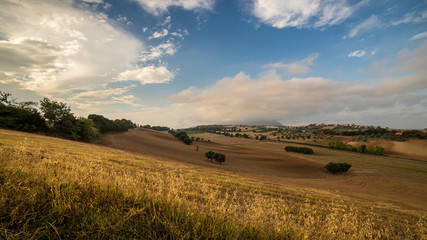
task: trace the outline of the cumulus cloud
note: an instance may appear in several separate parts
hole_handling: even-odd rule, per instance
[[[384,126],[415,127],[426,127],[419,124],[427,121],[427,82],[425,78],[427,71],[427,40],[414,50],[403,50],[398,54],[390,71],[397,71],[401,74],[390,76],[386,75],[380,78],[364,82],[357,81],[351,82],[344,82],[317,77],[295,78],[288,79],[281,76],[274,71],[270,71],[258,78],[253,78],[244,73],[240,73],[233,77],[228,77],[218,81],[214,85],[201,89],[191,87],[174,95],[169,97],[170,105],[165,107],[148,108],[139,113],[131,116],[143,122],[161,124],[176,127],[190,126],[195,124],[224,123],[238,123],[251,121],[274,120],[289,124],[291,123],[320,121],[329,122],[354,122],[364,124],[380,123]],[[412,125],[415,121],[418,125]]]
[[[284,71],[286,73],[294,75],[305,74],[309,73],[311,71],[310,67],[314,64],[313,61],[317,59],[319,54],[315,53],[302,60],[289,63],[281,63],[283,62],[272,63],[265,65],[265,67],[275,69],[280,69]]]
[[[369,31],[370,31],[377,28],[381,28],[383,25],[383,24],[380,19],[375,15],[373,15],[371,16],[352,28],[349,32],[348,36],[351,38],[355,37],[358,34],[362,32]]]
[[[352,51],[352,52],[348,54],[348,57],[357,57],[359,58],[365,56],[367,54],[366,50],[356,50]],[[372,52],[371,51],[371,55],[373,55],[376,53]]]
[[[196,10],[201,9],[208,10],[212,10],[215,0],[163,0],[159,1],[147,0],[134,0],[136,1],[148,12],[155,15],[160,15],[166,12],[167,12],[169,7],[181,7],[185,9],[186,10]]]
[[[170,82],[174,77],[174,74],[171,72],[164,66],[157,67],[153,66],[147,66],[145,67],[138,68],[131,70],[127,70],[120,73],[119,74],[116,79],[119,81],[138,81],[143,85],[149,84],[164,83]]]
[[[19,82],[20,87],[34,91],[43,96],[51,96],[56,93],[71,91],[75,89],[89,89],[109,81],[101,74],[111,72],[113,68],[122,71],[130,68],[138,57],[138,53],[144,49],[144,44],[130,34],[114,26],[104,14],[94,12],[90,9],[80,8],[69,1],[48,0],[44,1],[13,1],[7,0],[2,2],[0,10],[0,22],[5,22],[9,24],[0,24],[0,32],[6,38],[0,42],[0,50],[8,56],[8,62],[3,57],[0,63],[1,81],[11,80]]]
[[[279,0],[254,0],[251,6],[252,14],[264,23],[280,29],[285,27],[310,28],[318,28],[335,25],[341,23],[349,17],[357,6],[362,4],[367,1],[361,1],[358,5],[352,6],[348,5],[345,0],[330,0],[326,1],[310,0],[289,0],[285,1]]]

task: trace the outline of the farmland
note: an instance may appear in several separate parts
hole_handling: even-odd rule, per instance
[[[327,239],[334,238],[426,238],[426,206],[424,202],[426,177],[425,163],[388,157],[362,155],[314,147],[315,154],[302,156],[297,153],[286,153],[280,143],[261,143],[248,139],[238,139],[215,135],[203,135],[206,142],[194,142],[189,147],[169,134],[147,130],[137,130],[104,136],[104,143],[107,147],[12,131],[0,130],[1,166],[1,237],[6,238],[136,238],[222,238],[294,239],[307,238]],[[323,163],[337,159],[350,161],[354,167],[345,175],[330,175],[323,168]],[[227,161],[221,165],[209,162],[203,155],[207,148],[226,153]],[[245,140],[241,142],[226,143],[230,140]],[[260,155],[263,164],[255,163]],[[196,143],[200,146],[198,151],[194,148]]]

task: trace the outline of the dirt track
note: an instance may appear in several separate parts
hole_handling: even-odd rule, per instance
[[[321,164],[288,155],[285,151],[281,154],[275,153],[267,153],[260,151],[234,146],[229,146],[215,143],[203,142],[195,142],[190,145],[186,145],[182,142],[171,135],[166,133],[143,129],[141,130],[133,130],[123,133],[112,133],[104,135],[102,144],[115,148],[154,156],[203,166],[219,168],[235,172],[267,176],[301,178],[321,178],[327,175],[325,170]],[[204,156],[206,152],[210,150],[216,152],[220,152],[225,154],[227,158],[225,164],[221,165],[211,162]],[[196,146],[200,147],[196,152]]]

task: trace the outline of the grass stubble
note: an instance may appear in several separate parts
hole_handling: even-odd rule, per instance
[[[405,211],[387,206],[377,207],[329,193],[260,182],[244,177],[221,171],[157,160],[153,158],[89,144],[11,131],[0,130],[0,239],[427,239],[426,214]]]

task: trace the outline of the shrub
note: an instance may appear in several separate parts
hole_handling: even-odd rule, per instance
[[[306,154],[314,154],[314,151],[310,148],[304,147],[300,147],[289,146],[285,147],[285,149],[287,152],[296,152]]]
[[[352,166],[351,164],[345,163],[335,163],[331,162],[327,164],[326,163],[325,167],[329,172],[334,173],[347,172]]]

